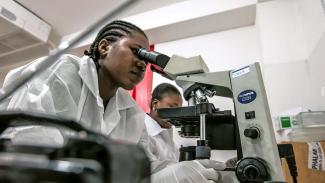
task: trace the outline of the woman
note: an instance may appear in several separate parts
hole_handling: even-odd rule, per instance
[[[86,55],[80,59],[71,55],[64,55],[53,65],[46,71],[37,78],[26,84],[3,104],[8,110],[13,109],[18,110],[37,111],[57,114],[58,116],[70,117],[82,122],[86,127],[109,136],[114,139],[122,140],[135,143],[138,142],[142,133],[143,125],[144,115],[125,90],[131,89],[143,79],[146,67],[146,63],[134,55],[134,50],[141,47],[149,49],[149,42],[144,32],[139,28],[132,24],[121,21],[114,21],[101,29]],[[15,130],[10,134],[16,137],[11,140],[18,141],[28,139],[33,143],[49,144],[62,144],[63,138],[59,136],[57,130],[38,126],[34,126]],[[4,86],[5,87],[24,74],[36,68],[41,59],[39,59],[34,62],[26,66],[11,71],[5,79]],[[46,138],[39,138],[42,134],[46,134]],[[40,130],[44,133],[39,134]]]
[[[145,129],[144,120],[146,115],[136,104],[132,99],[126,90],[131,89],[143,79],[146,67],[146,63],[135,55],[135,51],[139,48],[149,48],[149,42],[144,32],[136,26],[130,23],[122,21],[113,21],[101,29],[89,50],[85,52],[85,56],[81,58],[70,55],[64,55],[57,62],[36,78],[26,84],[3,102],[0,107],[3,109],[12,110],[35,111],[55,114],[59,116],[74,118],[76,121],[80,121],[82,125],[92,130],[106,135],[112,139],[134,143],[143,142],[145,149],[149,155],[150,155],[148,137]],[[1,136],[11,139],[13,143],[22,143],[52,145],[61,145],[64,141],[65,131],[60,131],[55,128],[36,126],[31,126],[27,127],[12,128],[5,131]],[[182,172],[171,180],[183,182],[192,182],[186,180],[194,180],[193,177],[200,178],[195,180],[217,180],[218,176],[217,172],[205,168],[200,164],[195,162],[175,164],[159,162],[151,156],[149,156],[153,162],[156,172],[168,165],[175,167],[169,170],[160,171],[153,176],[156,182],[165,182],[165,176],[172,178],[167,174],[174,174],[176,170]],[[4,83],[4,89],[26,74],[38,68],[38,64],[42,59],[37,60],[25,66],[15,69],[8,74]],[[189,170],[183,169],[191,165],[198,167],[193,174],[193,167]],[[216,164],[215,169],[223,169],[224,165]]]
[[[145,122],[146,126],[150,139],[151,147],[150,145],[150,150],[157,159],[162,160],[171,160],[178,161],[179,157],[179,153],[178,148],[176,148],[174,143],[173,136],[173,132],[170,123],[158,117],[157,113],[157,109],[161,108],[182,107],[182,97],[180,93],[176,87],[170,84],[166,83],[162,83],[153,89],[152,98],[150,104],[150,114],[146,117]]]

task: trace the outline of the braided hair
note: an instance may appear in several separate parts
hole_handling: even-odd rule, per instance
[[[98,48],[99,42],[103,39],[105,39],[111,43],[113,43],[119,40],[124,37],[128,36],[135,32],[139,33],[146,37],[147,39],[147,37],[143,30],[142,30],[138,27],[135,25],[128,22],[123,21],[119,20],[115,20],[105,26],[101,29],[97,35],[95,40],[94,41],[91,45],[89,51],[87,50],[84,51],[84,54],[92,58],[98,68],[98,61],[101,55],[100,54]]]
[[[168,83],[162,83],[155,87],[155,88],[152,93],[152,97],[150,105],[150,108],[154,107],[153,106],[153,101],[156,99],[160,101],[161,100],[167,95],[165,94],[176,94],[180,96],[181,96],[181,94],[177,88],[175,86]]]

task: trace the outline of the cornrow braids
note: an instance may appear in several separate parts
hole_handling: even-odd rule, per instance
[[[97,61],[98,61],[101,55],[100,54],[98,50],[98,46],[99,42],[103,39],[105,39],[111,43],[113,43],[119,40],[124,37],[136,32],[141,34],[147,38],[147,37],[143,30],[142,30],[138,27],[135,25],[128,22],[123,21],[119,20],[115,20],[103,27],[99,32],[96,37],[94,41],[91,45],[89,49],[84,51],[84,54],[92,58],[98,68],[99,66]]]
[[[155,87],[155,88],[152,93],[152,98],[150,104],[150,108],[154,107],[153,106],[153,101],[156,99],[160,101],[161,100],[167,95],[165,94],[176,94],[180,96],[181,96],[181,94],[179,90],[173,85],[168,83],[162,83]]]

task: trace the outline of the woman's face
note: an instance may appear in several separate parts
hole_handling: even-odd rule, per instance
[[[180,95],[176,94],[169,94],[167,95],[159,101],[157,103],[157,109],[162,108],[180,107],[181,107],[183,103],[182,97]]]
[[[165,108],[180,107],[182,106],[182,97],[179,95],[175,93],[168,93],[168,94],[161,99],[162,100],[157,100],[155,108],[157,109],[161,108]]]
[[[119,87],[129,90],[139,83],[144,77],[146,66],[145,62],[141,60],[133,53],[136,48],[144,48],[149,49],[149,44],[148,39],[141,34],[134,31],[131,35],[124,37],[118,41],[112,44],[107,43],[106,47],[106,51],[100,53],[105,56],[99,60],[100,68],[104,72],[105,76],[108,80],[112,86]],[[99,46],[99,47],[103,47],[102,46],[101,42]]]
[[[149,115],[163,128],[171,128],[172,125],[167,121],[165,119],[161,119],[159,116],[158,118],[157,109],[162,108],[163,108],[182,107],[182,98],[179,94],[175,93],[168,93],[160,100],[154,99],[152,108]]]

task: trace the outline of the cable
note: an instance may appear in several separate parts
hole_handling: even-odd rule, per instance
[[[97,28],[104,25],[109,20],[113,18],[136,2],[140,2],[137,0],[128,0],[109,13],[82,32],[81,34],[71,41],[64,42],[60,44],[59,48],[50,53],[50,55],[41,62],[40,61],[39,68],[34,72],[33,72],[26,77],[24,78],[20,78],[20,80],[18,80],[16,84],[10,85],[6,88],[6,91],[3,89],[0,90],[0,103],[2,103],[4,99],[5,99],[11,95],[26,83],[36,76],[40,74],[53,64],[54,64],[59,57],[69,49],[75,46],[79,43]]]
[[[294,152],[292,144],[278,144],[278,147],[280,158],[285,158],[287,162],[289,169],[291,175],[293,180],[293,183],[298,183],[297,180],[297,176],[298,176],[296,163],[295,158]]]
[[[285,157],[286,161],[287,161],[290,172],[291,175],[294,183],[297,183],[297,178],[298,174],[297,173],[297,169],[295,160],[294,155],[289,156]]]

